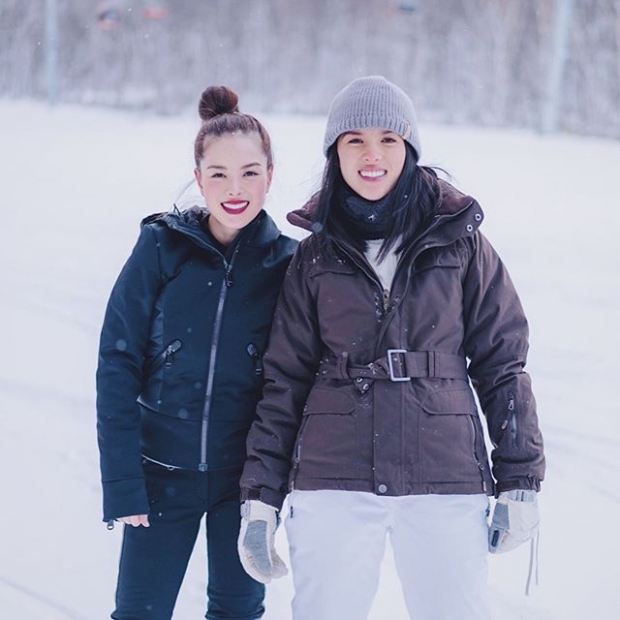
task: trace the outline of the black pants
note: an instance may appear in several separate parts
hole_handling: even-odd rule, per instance
[[[144,466],[150,503],[149,528],[125,526],[124,531],[116,598],[116,609],[112,615],[115,620],[170,620],[178,594],[199,530],[201,519],[206,514],[208,573],[207,593],[208,603],[206,616],[208,620],[224,619],[255,620],[263,616],[264,586],[247,575],[240,564],[237,549],[237,539],[240,525],[239,502],[239,471],[207,473],[178,470],[172,471],[145,460]]]

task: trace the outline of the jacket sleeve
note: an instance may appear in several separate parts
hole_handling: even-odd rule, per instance
[[[257,407],[257,416],[250,430],[247,441],[247,459],[241,480],[241,500],[258,499],[279,509],[287,493],[287,482],[291,466],[291,458],[307,396],[314,381],[321,351],[315,303],[306,279],[301,258],[301,249],[298,249],[290,264],[284,280],[274,316],[268,347],[264,357],[264,370],[265,382],[262,399]]]
[[[97,429],[103,490],[104,520],[137,514],[147,514],[149,509],[142,467],[140,444],[140,412],[137,400],[141,390],[143,375],[143,367],[149,335],[152,313],[161,284],[161,277],[157,244],[152,227],[146,226],[142,230],[132,253],[123,268],[113,288],[107,307],[101,334],[96,382],[97,390]]]
[[[539,490],[545,467],[542,436],[539,429],[534,396],[532,392],[530,376],[524,371],[528,349],[528,325],[522,306],[506,268],[489,242],[478,232],[473,238],[473,248],[464,283],[465,351],[470,360],[469,373],[485,416],[493,448],[491,455],[493,474],[497,483],[497,492],[514,489],[532,489]]]

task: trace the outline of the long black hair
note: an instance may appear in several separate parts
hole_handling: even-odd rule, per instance
[[[418,165],[416,152],[409,144],[405,142],[406,152],[404,166],[396,185],[390,192],[392,219],[391,225],[378,253],[378,260],[382,261],[392,248],[401,240],[395,251],[400,252],[408,247],[429,223],[436,211],[440,200],[440,193],[437,174],[433,168]],[[341,172],[336,144],[332,144],[328,152],[314,217],[313,231],[323,231],[323,241],[341,240],[363,252],[366,246],[364,240],[352,234],[352,227],[348,226],[342,211],[339,198],[341,188],[348,187]]]

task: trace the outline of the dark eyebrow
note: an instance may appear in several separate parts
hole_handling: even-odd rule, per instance
[[[208,169],[226,170],[226,166],[217,165],[211,165],[206,167]],[[260,162],[252,162],[243,166],[242,165],[242,169],[245,169],[256,166],[260,166]]]
[[[342,133],[341,136],[352,135],[358,135],[356,136],[362,135],[362,132],[357,130],[353,130]],[[398,133],[392,130],[383,130],[383,135],[388,134],[392,134],[399,135]]]

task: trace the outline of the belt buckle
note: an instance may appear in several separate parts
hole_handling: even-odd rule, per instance
[[[392,382],[403,382],[412,380],[410,377],[404,376],[397,377],[394,373],[394,367],[392,357],[393,354],[405,354],[407,351],[403,349],[388,349],[387,354],[388,365],[389,373],[389,377]],[[401,366],[404,366],[404,363],[401,363]]]

